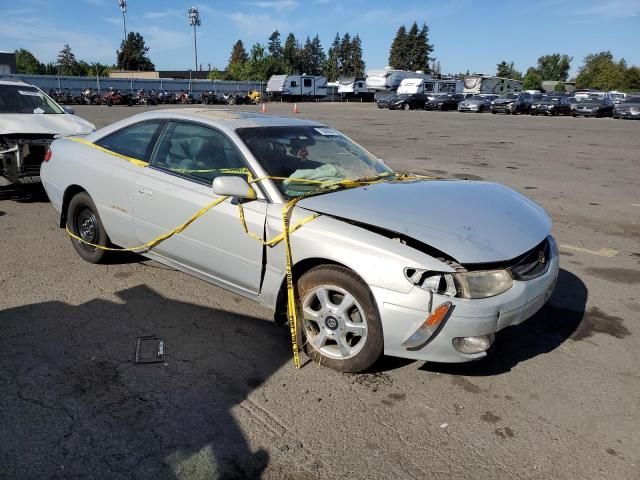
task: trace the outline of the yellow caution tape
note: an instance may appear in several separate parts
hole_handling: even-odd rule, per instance
[[[292,199],[285,204],[282,210],[282,233],[269,240],[249,231],[242,203],[238,203],[240,223],[245,233],[252,238],[266,246],[272,247],[284,241],[287,294],[287,315],[290,329],[295,368],[300,368],[299,341],[300,303],[296,294],[292,271],[292,256],[290,240],[290,235],[307,223],[321,215],[316,213],[306,217],[292,226],[290,224],[293,208],[299,201],[307,197],[320,193],[322,191],[313,191]],[[183,173],[207,173],[216,172],[230,174],[240,174],[247,175],[247,179],[250,184],[257,183],[265,179],[314,184],[323,184],[324,191],[333,187],[353,188],[380,182],[390,176],[395,176],[397,180],[406,181],[438,178],[421,175],[388,173],[372,179],[360,180],[345,180],[329,184],[324,181],[270,176],[261,177],[253,179],[250,171],[245,168],[200,170],[178,169],[171,170]],[[141,245],[124,248],[113,248],[87,242],[66,228],[68,235],[75,240],[104,251],[135,252],[147,251],[176,234],[182,233],[191,223],[230,197],[226,196],[215,200],[201,208],[185,222],[172,230],[161,235]],[[114,152],[79,137],[65,137],[69,140],[83,144],[126,161],[140,167],[148,167],[148,162]],[[255,190],[251,188],[248,196],[251,200],[256,198]]]

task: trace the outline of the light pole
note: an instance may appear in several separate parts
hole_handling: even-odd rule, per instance
[[[124,40],[126,43],[126,19],[125,15],[127,10],[127,1],[125,0],[118,0],[118,4],[121,10],[123,18],[123,24]]]
[[[194,43],[195,65],[195,70],[198,71],[197,48],[196,31],[196,27],[200,26],[201,22],[198,9],[194,7],[190,7],[188,10],[189,21],[191,26],[193,26],[194,32]]]

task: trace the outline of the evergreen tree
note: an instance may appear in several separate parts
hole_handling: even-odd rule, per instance
[[[351,55],[352,59],[351,61],[353,68],[353,72],[352,72],[355,77],[363,77],[366,67],[365,63],[362,57],[363,53],[361,39],[357,33],[353,38],[351,46]]]
[[[328,51],[328,57],[325,66],[323,70],[323,74],[327,77],[329,81],[334,81],[338,80],[341,76],[341,70],[339,61],[340,51],[340,36],[337,32],[332,44]]]
[[[407,32],[405,25],[400,27],[392,44],[389,57],[389,64],[396,69],[416,71],[420,70],[429,73],[430,69],[429,63],[432,59],[433,45],[429,43],[428,35],[429,31],[428,25],[424,24],[419,28],[415,21]]]
[[[57,64],[59,65],[59,69],[60,75],[65,75],[70,76],[79,74],[79,66],[75,56],[72,52],[70,46],[66,43],[63,48],[60,52],[57,58]]]
[[[340,42],[339,57],[339,61],[341,68],[341,75],[349,77],[354,75],[353,73],[354,69],[352,53],[352,43],[350,34],[347,31],[343,36]]]
[[[229,59],[229,62],[226,70],[228,79],[237,80],[243,79],[246,75],[245,68],[249,58],[243,43],[242,40],[238,40],[233,46]]]
[[[310,69],[313,75],[321,75],[322,73],[323,67],[326,62],[326,56],[323,49],[321,42],[317,34],[311,41],[310,50]]]
[[[117,68],[126,70],[153,71],[155,67],[147,55],[150,48],[146,46],[142,35],[136,32],[129,32],[126,39],[122,41],[120,48],[117,52]]]
[[[269,36],[268,50],[269,54],[275,59],[281,59],[283,56],[283,48],[281,44],[281,37],[279,32],[277,29]]]
[[[406,64],[406,57],[407,35],[406,28],[403,24],[398,30],[391,46],[389,56],[389,65],[395,69],[403,69]]]
[[[298,64],[298,44],[296,39],[293,33],[289,33],[284,45],[283,52],[283,57],[285,65],[286,73],[291,74],[297,72]]]

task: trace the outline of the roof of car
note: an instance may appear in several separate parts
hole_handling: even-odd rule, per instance
[[[0,77],[0,84],[5,85],[16,85],[27,86],[31,86],[31,85],[19,79],[15,79],[10,77]]]
[[[157,110],[143,113],[135,117],[155,118],[159,117],[170,118],[172,117],[184,119],[191,119],[197,121],[205,121],[223,124],[231,128],[255,127],[264,126],[308,126],[312,125],[317,126],[322,124],[319,122],[296,118],[239,110],[204,107],[190,108],[178,108]]]

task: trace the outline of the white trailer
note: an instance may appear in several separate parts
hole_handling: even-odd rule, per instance
[[[500,77],[490,76],[482,74],[466,75],[464,81],[464,93],[483,94],[498,94],[510,92],[520,92],[523,88],[523,83],[517,80]]]
[[[367,71],[366,84],[367,88],[372,91],[389,90],[397,90],[403,79],[412,78],[431,78],[431,76],[419,71],[415,72],[399,70],[394,70],[388,67],[384,69],[372,70]]]
[[[370,92],[366,85],[366,79],[357,77],[343,77],[338,80],[338,93],[342,99],[352,99],[373,100],[373,92]]]
[[[410,78],[402,80],[397,92],[399,94],[424,94],[455,93],[462,93],[463,89],[463,81],[458,79],[445,79],[423,78]]]
[[[323,76],[306,75],[274,75],[268,80],[266,91],[269,97],[294,100],[313,99],[324,98],[327,94],[327,78]]]

